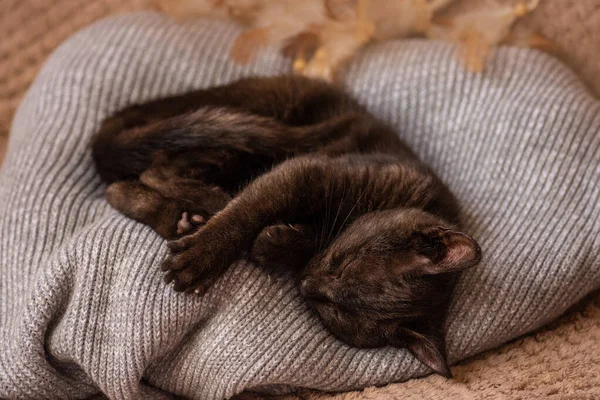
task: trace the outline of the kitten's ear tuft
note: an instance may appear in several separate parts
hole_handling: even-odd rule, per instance
[[[481,251],[480,247],[474,239],[468,235],[453,230],[440,227],[436,227],[422,233],[424,240],[424,245],[421,249],[422,255],[426,257],[429,262],[423,262],[420,268],[424,274],[436,274],[460,271],[474,266],[481,260]]]
[[[405,329],[406,345],[407,349],[421,362],[430,368],[436,373],[449,379],[452,378],[452,374],[445,357],[446,352],[443,338],[441,333],[436,335],[426,334],[422,334],[411,330]]]

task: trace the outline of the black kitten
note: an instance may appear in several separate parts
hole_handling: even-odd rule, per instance
[[[106,120],[93,140],[93,156],[101,176],[111,184],[107,191],[108,201],[121,212],[154,228],[162,236],[171,240],[168,245],[172,252],[163,264],[167,281],[173,283],[176,290],[203,294],[233,262],[245,256],[270,268],[294,268],[299,278],[300,291],[331,332],[346,343],[360,347],[396,346],[408,348],[417,358],[441,375],[452,376],[446,362],[442,326],[458,271],[474,266],[480,259],[480,248],[472,238],[457,230],[459,212],[455,199],[443,183],[423,164],[389,127],[378,121],[348,95],[324,83],[296,77],[245,79],[231,84],[131,107]]]

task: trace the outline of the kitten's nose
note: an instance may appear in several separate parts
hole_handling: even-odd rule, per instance
[[[328,300],[328,294],[322,282],[315,278],[311,277],[307,277],[301,281],[300,286],[300,291],[303,296],[308,299],[317,300],[323,301]]]

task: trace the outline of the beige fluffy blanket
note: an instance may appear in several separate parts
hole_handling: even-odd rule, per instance
[[[373,388],[360,392],[333,396],[340,399],[389,399],[454,398],[458,399],[503,398],[600,398],[600,377],[595,366],[600,365],[600,296],[596,295],[579,308],[542,332],[522,339],[469,361],[454,369],[456,380],[448,381],[435,376],[380,388]],[[16,106],[46,57],[59,43],[76,30],[103,16],[116,12],[147,7],[148,0],[59,0],[50,2],[46,0],[6,0],[0,3],[0,126],[0,161],[2,157],[4,142],[1,138],[6,136]],[[600,0],[542,0],[539,9],[530,17],[528,23],[534,24],[568,54],[569,62],[594,92],[600,95]],[[302,395],[306,399],[327,398],[331,396],[315,394]]]

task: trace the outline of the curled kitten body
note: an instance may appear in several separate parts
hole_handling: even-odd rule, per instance
[[[479,246],[471,237],[459,231],[459,210],[453,195],[428,167],[424,165],[387,125],[383,124],[342,91],[324,83],[298,77],[248,78],[225,86],[202,90],[129,108],[106,120],[93,140],[93,156],[100,174],[109,184],[107,200],[122,213],[152,227],[169,241],[170,256],[162,264],[166,279],[178,291],[202,294],[237,260],[246,257],[265,267],[295,271],[299,290],[330,331],[348,344],[361,347],[395,346],[408,348],[418,359],[443,376],[450,376],[445,353],[443,324],[458,272],[475,265],[481,257]]]

